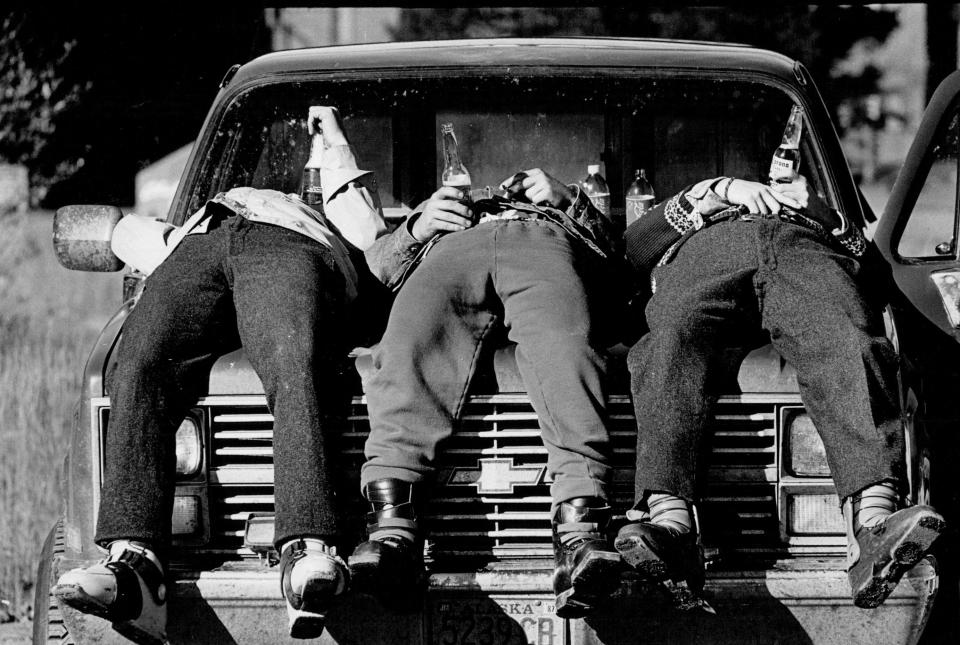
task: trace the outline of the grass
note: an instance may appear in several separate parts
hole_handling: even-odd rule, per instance
[[[84,363],[100,328],[119,305],[122,286],[121,274],[93,274],[69,271],[57,264],[51,242],[52,213],[36,212],[0,216],[0,622],[5,618],[24,619],[30,616],[37,559],[43,541],[60,512],[59,468],[68,449],[73,410],[78,397]]]

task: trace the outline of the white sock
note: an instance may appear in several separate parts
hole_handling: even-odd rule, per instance
[[[688,504],[685,499],[666,493],[650,493],[647,498],[647,503],[649,510],[651,523],[668,529],[679,535],[688,534],[692,529],[693,523]]]
[[[855,521],[854,529],[861,527],[869,528],[879,523],[885,518],[896,511],[899,497],[894,485],[889,482],[882,482],[867,487],[853,496],[853,510]]]

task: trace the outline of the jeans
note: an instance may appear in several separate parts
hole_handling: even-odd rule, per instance
[[[328,249],[314,240],[282,228],[251,222],[237,215],[212,221],[209,233],[188,236],[148,279],[143,295],[127,320],[119,343],[117,365],[108,382],[112,405],[106,442],[105,472],[96,539],[101,546],[117,539],[136,539],[163,551],[168,545],[175,483],[175,432],[188,410],[206,390],[210,366],[221,355],[243,346],[265,389],[268,405],[274,416],[276,545],[303,535],[334,539],[342,533],[334,506],[328,414],[335,408],[336,370],[344,354],[347,305],[344,279]]]
[[[397,294],[384,336],[373,356],[374,370],[366,385],[371,431],[365,447],[367,460],[361,471],[361,485],[387,477],[418,483],[433,473],[439,444],[451,435],[461,414],[477,364],[499,329],[515,344],[518,367],[538,417],[548,455],[548,470],[553,475],[552,493],[555,504],[573,497],[596,496],[605,498],[609,470],[606,395],[607,364],[604,313],[610,305],[609,277],[599,256],[572,238],[562,227],[540,220],[499,220],[444,236]]]
[[[650,330],[627,355],[638,428],[635,488],[638,503],[650,492],[663,491],[691,499],[698,498],[701,463],[706,461],[709,438],[705,435],[713,403],[748,351],[768,341],[796,369],[801,397],[824,443],[828,461],[841,499],[879,481],[905,482],[903,435],[896,378],[896,354],[885,335],[879,307],[870,301],[866,272],[859,261],[826,246],[812,230],[776,219],[762,218],[751,221],[734,220],[715,224],[691,236],[671,262],[654,270],[656,290],[645,311]]]

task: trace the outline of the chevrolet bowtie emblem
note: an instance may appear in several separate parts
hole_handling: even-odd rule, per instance
[[[447,482],[450,486],[462,486],[475,485],[479,494],[512,494],[516,485],[535,485],[542,482],[545,466],[515,466],[512,458],[485,458],[478,460],[478,468],[454,468]]]

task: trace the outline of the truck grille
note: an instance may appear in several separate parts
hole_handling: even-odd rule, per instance
[[[461,426],[446,446],[438,464],[437,484],[427,509],[430,540],[427,551],[437,565],[467,558],[490,559],[551,557],[549,480],[546,476],[546,451],[541,444],[536,416],[525,394],[501,394],[472,397],[467,405]],[[783,552],[786,548],[780,533],[777,498],[780,407],[798,405],[795,395],[744,395],[721,398],[716,410],[706,498],[701,519],[706,546],[731,552]],[[272,420],[261,397],[211,397],[201,402],[209,411],[211,447],[209,498],[212,530],[210,550],[226,554],[251,555],[241,547],[245,521],[250,512],[273,513]],[[355,397],[343,429],[338,463],[343,466],[341,499],[347,500],[349,523],[359,539],[362,533],[364,508],[359,496],[359,474],[368,427],[364,398]],[[613,503],[622,513],[632,504],[636,432],[632,406],[627,396],[613,397],[609,405],[614,454]]]

